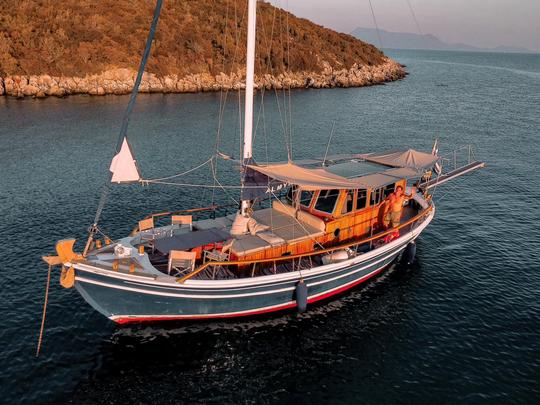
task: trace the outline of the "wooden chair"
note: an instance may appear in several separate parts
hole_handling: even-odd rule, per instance
[[[214,249],[209,251],[207,250],[204,251],[203,262],[204,263],[211,261],[228,261],[230,258],[230,253],[221,251]],[[215,279],[217,273],[223,266],[211,266],[212,268],[211,274],[213,279]]]
[[[154,240],[155,238],[154,225],[154,219],[155,218],[151,217],[146,219],[141,220],[138,224],[139,224],[138,229],[141,236],[141,241],[144,240]],[[147,231],[151,231],[152,232],[147,232]]]
[[[174,230],[174,226],[177,225],[180,227],[184,226],[189,226],[189,230],[192,231],[193,229],[193,217],[190,215],[172,215],[171,218],[171,223],[173,226],[171,231],[171,235],[172,234]]]
[[[169,254],[168,269],[168,274],[171,275],[171,270],[175,270],[177,274],[175,275],[184,274],[188,274],[194,270],[196,257],[196,252],[180,251],[175,250],[171,250]]]
[[[212,250],[205,250],[204,253],[203,262],[205,263],[208,261],[225,261],[229,260],[230,256],[229,253],[220,251],[214,249]]]

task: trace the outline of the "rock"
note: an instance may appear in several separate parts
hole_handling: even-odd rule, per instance
[[[13,79],[10,77],[8,77],[4,79],[4,91],[6,95],[12,95],[15,85]]]
[[[74,93],[77,93],[88,94],[90,90],[92,87],[86,78],[76,80],[76,88],[74,89]]]
[[[22,87],[21,86],[21,90],[24,96],[34,96],[40,91],[39,87],[29,84]]]
[[[43,97],[49,95],[61,97],[70,94],[90,94],[94,95],[117,94],[127,94],[131,92],[135,81],[136,73],[133,69],[119,68],[105,71],[100,74],[90,75],[83,77],[52,77],[48,75],[22,76],[8,76],[0,80],[0,95]],[[320,61],[321,71],[317,72],[286,72],[275,75],[266,74],[255,78],[255,89],[312,88],[347,87],[374,85],[404,78],[407,73],[403,66],[387,57],[380,65],[371,66],[354,64],[348,69],[338,66],[333,66],[326,61]],[[173,92],[177,93],[207,91],[232,90],[245,90],[244,76],[246,71],[240,70],[229,74],[221,72],[215,76],[205,73],[192,74],[182,77],[171,75],[159,77],[152,73],[144,73],[139,90],[141,92]]]
[[[175,78],[170,76],[166,76],[163,80],[163,83],[164,91],[169,92],[174,92],[176,89],[176,83]]]
[[[54,85],[50,87],[47,93],[47,94],[51,96],[62,97],[66,94],[66,91],[62,88],[57,85]]]
[[[66,93],[70,93],[77,88],[76,81],[75,82],[74,78],[66,77],[62,77],[58,82],[58,86],[64,89]]]

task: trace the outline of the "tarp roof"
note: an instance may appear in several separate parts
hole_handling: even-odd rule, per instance
[[[340,189],[371,188],[377,188],[394,182],[400,179],[418,177],[422,175],[424,169],[430,167],[438,160],[437,156],[410,149],[402,152],[391,152],[384,154],[354,155],[356,159],[361,159],[380,164],[380,170],[374,172],[368,171],[358,161],[354,164],[342,164],[345,171],[341,170],[339,174],[347,174],[346,177],[332,172],[332,166],[326,167],[305,167],[291,162],[283,163],[273,163],[265,165],[248,165],[248,168],[278,182],[296,185],[305,190]],[[263,187],[267,181],[254,181],[258,186]],[[353,173],[356,168],[357,174]]]
[[[321,168],[305,168],[289,162],[289,163],[270,164],[265,166],[249,165],[248,167],[273,179],[290,184],[298,185],[305,190],[336,189],[344,189],[361,188],[365,187],[355,179],[348,179],[331,173]]]
[[[393,167],[421,169],[432,167],[439,159],[439,157],[435,155],[410,149],[403,151],[394,151],[381,154],[371,154],[361,155],[362,158],[369,161]]]

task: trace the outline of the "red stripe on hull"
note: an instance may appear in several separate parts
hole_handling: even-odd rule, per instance
[[[232,318],[258,315],[281,311],[295,307],[298,305],[294,302],[270,308],[258,310],[254,310],[238,313],[218,315],[213,315],[175,316],[167,316],[127,317],[112,319],[118,324],[122,324],[165,321],[182,320],[191,320],[214,319]],[[339,288],[335,290],[310,299],[308,299],[308,303],[313,303],[333,296],[348,290],[366,281],[380,273],[390,265],[387,265],[359,279],[352,283]]]
[[[297,303],[290,303],[279,306],[262,310],[255,310],[232,314],[212,315],[177,316],[165,316],[161,317],[157,316],[139,317],[133,317],[117,318],[113,320],[119,324],[123,324],[145,322],[167,321],[176,320],[190,320],[213,319],[243,317],[253,315],[257,315],[279,311],[295,307]]]

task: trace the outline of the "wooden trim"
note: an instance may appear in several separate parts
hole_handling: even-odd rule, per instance
[[[50,266],[54,266],[63,264],[62,261],[59,256],[42,256],[42,260],[43,260]]]
[[[147,218],[139,221],[138,224],[138,228],[139,232],[151,229],[155,228],[154,227],[154,219],[152,216],[151,218]]]
[[[236,204],[229,204],[225,205],[213,205],[206,207],[194,208],[182,210],[174,211],[169,211],[154,213],[152,213],[143,218],[144,219],[165,217],[171,215],[179,215],[187,213],[194,213],[208,211],[214,211],[220,208],[223,208],[236,206]],[[138,226],[131,231],[130,237],[131,236],[135,235],[139,230]]]
[[[358,241],[350,242],[329,248],[313,251],[308,253],[293,255],[278,257],[270,259],[251,260],[241,261],[224,261],[208,262],[200,266],[191,273],[181,278],[177,279],[177,282],[182,283],[211,266],[223,265],[245,265],[263,263],[270,263],[295,259],[327,253],[357,245],[367,243],[385,236],[405,227],[428,215],[432,211],[433,207],[431,204],[427,209],[418,214],[397,227],[389,229],[367,238]]]
[[[337,213],[338,206],[341,207],[340,202],[342,198],[342,193],[343,189],[337,189],[339,193],[335,202],[332,212],[330,213],[318,210],[315,208],[322,191],[330,191],[336,189],[330,189],[326,190],[318,190],[317,198],[313,203],[310,212],[314,215],[323,218],[336,219],[341,215]]]
[[[173,215],[175,214],[171,215],[171,224],[173,225],[177,224],[182,225],[190,225],[191,227],[193,220],[193,216],[191,215]]]

